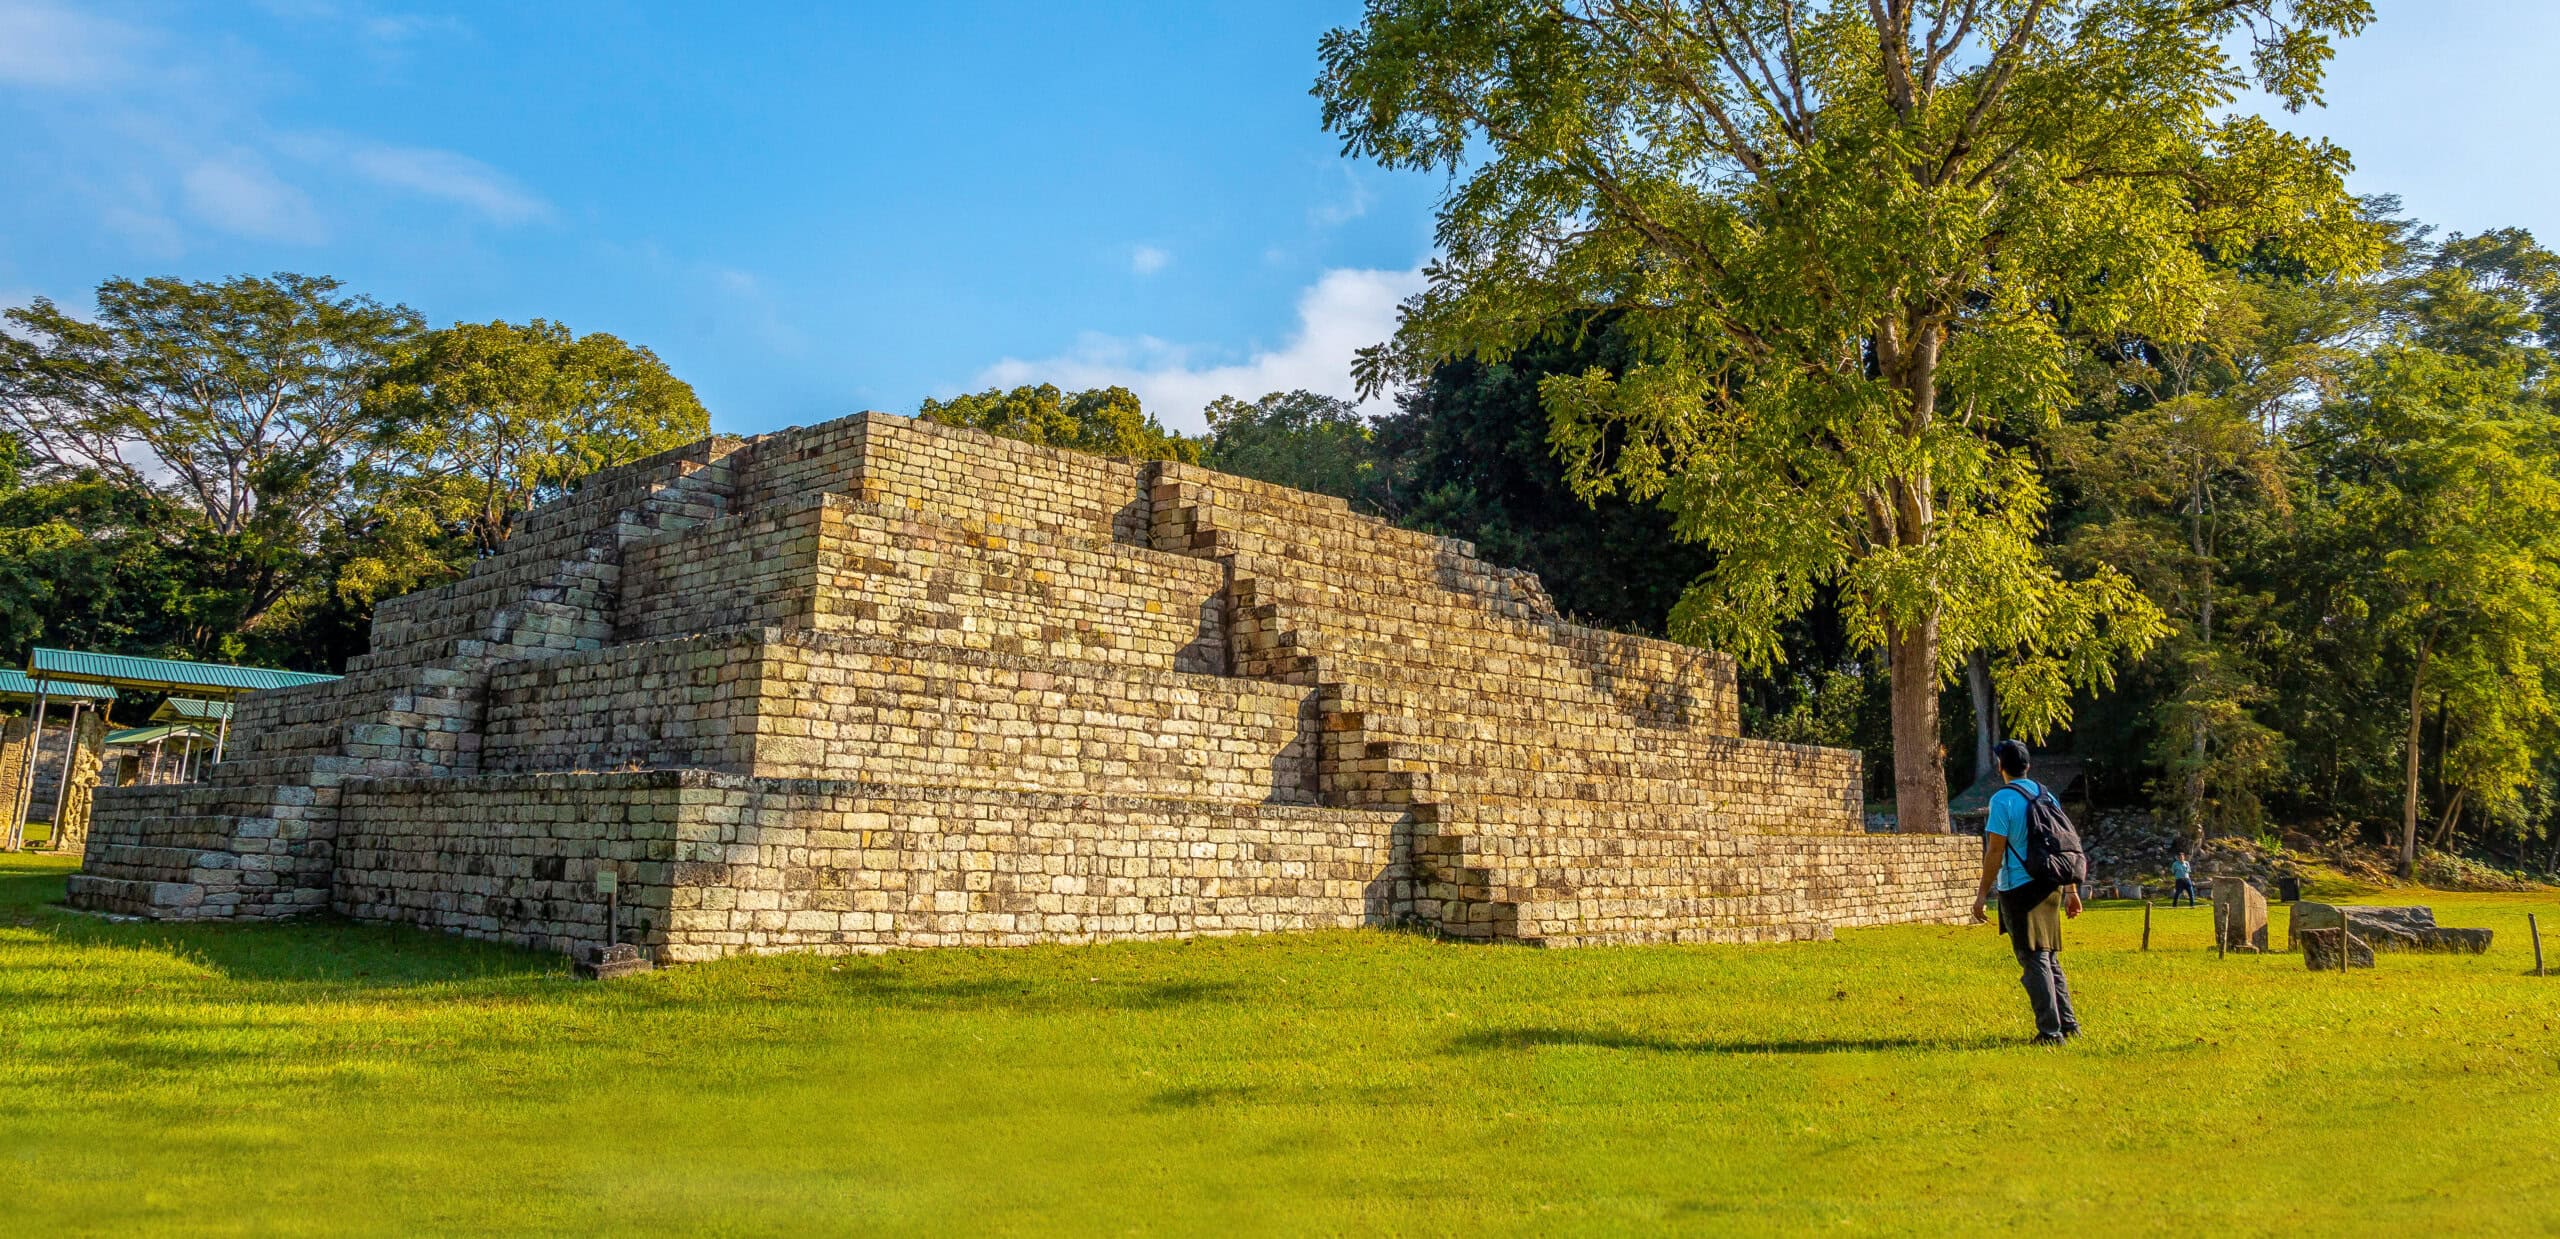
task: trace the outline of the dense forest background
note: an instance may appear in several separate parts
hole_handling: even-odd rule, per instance
[[[2033,454],[2050,489],[2037,549],[2066,576],[2106,565],[2134,580],[2170,624],[2169,636],[2074,703],[2072,726],[2043,744],[2082,757],[2093,800],[2149,808],[2178,833],[2395,842],[2415,766],[2426,842],[2520,870],[2554,867],[2555,716],[2548,677],[2560,643],[2559,259],[2520,230],[2438,237],[2377,198],[2365,208],[2390,257],[2371,275],[2315,278],[2278,262],[2226,266],[2229,291],[2202,340],[2173,348],[2118,334],[2081,339],[2070,413],[2012,445]],[[427,328],[419,315],[308,276],[106,282],[88,315],[37,302],[0,325],[0,657],[16,662],[35,644],[335,671],[362,648],[375,601],[457,576],[505,544],[514,517],[598,470],[701,436],[708,421],[691,391],[645,348],[539,321]],[[1682,602],[1713,562],[1661,507],[1577,493],[1560,462],[1543,383],[1624,368],[1643,346],[1603,316],[1553,324],[1542,343],[1500,361],[1441,364],[1373,421],[1346,402],[1301,391],[1218,401],[1202,437],[1170,433],[1128,391],[1029,387],[923,402],[922,417],[1081,450],[1184,460],[1332,495],[1397,524],[1475,541],[1486,558],[1537,570],[1561,608],[1591,624],[1694,641],[1704,629]],[[1763,737],[1865,749],[1873,796],[1890,796],[1886,674],[1833,607],[1817,599],[1745,681],[1746,728]],[[1971,782],[1998,715],[1987,666],[1997,651],[1942,670],[1948,786]]]

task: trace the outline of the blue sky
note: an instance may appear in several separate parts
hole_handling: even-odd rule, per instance
[[[864,408],[912,412],[920,399],[999,382],[1128,383],[1175,426],[1194,427],[1208,397],[1302,386],[1348,394],[1349,350],[1383,337],[1428,251],[1437,177],[1383,172],[1341,160],[1308,95],[1320,32],[1357,16],[1355,2],[940,5],[379,5],[340,0],[205,4],[0,0],[0,303],[46,294],[77,308],[107,275],[320,271],[440,321],[546,317],[649,345],[698,388],[722,430],[762,431]],[[2341,50],[2328,109],[2282,122],[2335,137],[2358,156],[2357,189],[2401,193],[2411,214],[2452,230],[2518,224],[2560,240],[2557,173],[2532,141],[2560,40],[2560,4],[2385,1],[2377,28]]]

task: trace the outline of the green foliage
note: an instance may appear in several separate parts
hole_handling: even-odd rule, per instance
[[[384,307],[325,278],[285,274],[210,282],[107,280],[91,322],[44,301],[6,313],[0,355],[0,654],[40,643],[330,669],[364,648],[373,600],[448,580],[503,543],[513,516],[598,470],[703,436],[708,421],[693,393],[652,354],[605,335],[575,336],[553,323],[464,325],[427,333],[406,307]]]
[[[51,481],[29,478],[25,454],[13,438],[0,437],[0,649],[16,651],[41,643],[155,654],[179,653],[197,648],[207,629],[228,621],[227,599],[198,582],[200,565],[178,511],[151,493],[117,485],[91,472]]]
[[[1391,514],[1397,503],[1376,432],[1352,403],[1303,390],[1271,393],[1252,403],[1231,396],[1219,398],[1205,409],[1211,435],[1200,463],[1214,469],[1298,489],[1344,498],[1375,514]]]
[[[1136,395],[1118,386],[1067,394],[1049,383],[963,395],[947,401],[925,399],[918,414],[924,419],[946,425],[975,429],[1032,443],[1106,455],[1199,463],[1203,451],[1202,441],[1167,431],[1156,418],[1144,411]]]
[[[2375,245],[2342,187],[2343,153],[2219,111],[2252,83],[2298,106],[2315,96],[2330,34],[2354,33],[2369,17],[2361,2],[2264,0],[2200,7],[2127,0],[1927,7],[1908,2],[1556,5],[1526,0],[1381,0],[1358,29],[1328,34],[1318,95],[1347,148],[1389,165],[1450,171],[1429,287],[1409,305],[1395,343],[1363,355],[1364,380],[1381,384],[1462,355],[1497,360],[1588,315],[1610,314],[1639,357],[1624,369],[1547,380],[1554,440],[1584,491],[1662,502],[1718,559],[1675,617],[1675,629],[1764,667],[1780,656],[1779,626],[1836,587],[1853,641],[1895,657],[1898,786],[1937,801],[1935,690],[1978,647],[2002,654],[1996,674],[2013,727],[2034,736],[2067,720],[2072,686],[2100,686],[2162,632],[2154,607],[2104,564],[2077,580],[2056,576],[2037,549],[2048,500],[2037,463],[2017,442],[2049,427],[2068,399],[2074,331],[2185,341],[2199,333],[2220,289],[2211,265],[2239,253],[2324,271],[2369,263]]]
[[[1380,423],[1379,440],[1395,461],[1386,471],[1398,491],[1398,519],[1410,527],[1473,541],[1487,559],[1536,571],[1560,609],[1608,628],[1663,633],[1675,602],[1712,560],[1708,550],[1672,538],[1670,513],[1618,497],[1584,502],[1547,444],[1547,417],[1537,389],[1547,375],[1621,363],[1625,350],[1604,330],[1580,341],[1537,342],[1501,363],[1460,359],[1438,366],[1404,398],[1399,412]]]
[[[603,333],[575,336],[566,326],[537,319],[528,324],[460,324],[430,333],[408,346],[376,380],[366,398],[395,479],[392,506],[402,514],[421,512],[438,525],[462,529],[482,555],[502,549],[517,515],[568,491],[589,474],[700,439],[708,433],[708,416],[690,386],[672,375],[654,353]]]
[[[2525,912],[2551,896],[2431,895],[2446,923],[2491,926],[2499,944],[2487,957],[2393,956],[2373,975],[2307,974],[2298,955],[2214,958],[2210,909],[2158,910],[2146,953],[2139,906],[2102,903],[2069,926],[2067,960],[2088,1035],[2067,1050],[2036,1050],[2005,945],[1989,927],[1844,930],[1837,944],[1548,952],[1458,949],[1409,934],[1349,932],[1075,947],[737,959],[604,984],[572,981],[561,959],[391,926],[122,924],[61,913],[58,861],[0,857],[0,1143],[44,1155],[0,1160],[12,1229],[33,1234],[285,1233],[1074,1235],[1092,1233],[2051,1234],[2055,1202],[2008,1171],[1959,1173],[2009,1119],[2055,1128],[2036,1171],[2102,1232],[2194,1230],[2200,1208],[2242,1233],[2505,1234],[2560,1218],[2560,1172],[2533,1135],[2553,1126],[2550,982],[2520,976]],[[1484,1155],[1451,1157],[1448,1132],[1479,1133]]]
[[[45,298],[0,316],[0,427],[27,448],[32,476],[42,480],[88,478],[134,496],[147,496],[183,514],[190,553],[201,559],[229,614],[192,644],[202,652],[238,639],[290,593],[309,582],[329,536],[360,501],[359,478],[378,451],[359,400],[381,365],[420,330],[415,312],[347,294],[330,278],[280,274],[215,282],[113,279],[99,285],[95,320],[76,319]]]
[[[2560,260],[2512,233],[2450,240],[2420,257],[2403,284],[2389,339],[2361,364],[2347,398],[2327,407],[2316,424],[2318,464],[2357,578],[2357,621],[2370,626],[2406,692],[2401,854],[2404,873],[2416,862],[2424,733],[2430,708],[2439,716],[2441,777],[2451,815],[2466,798],[2494,817],[2518,818],[2536,761],[2560,733],[2550,677],[2560,658],[2560,420],[2542,328]]]

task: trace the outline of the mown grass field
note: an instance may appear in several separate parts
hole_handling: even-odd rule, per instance
[[[1384,932],[1031,950],[730,961],[603,985],[572,981],[556,959],[401,929],[340,924],[189,928],[104,921],[54,910],[65,861],[0,857],[0,1227],[17,1234],[668,1233],[1370,1233],[1877,1232],[2560,1234],[2560,978],[2531,978],[2524,913],[2560,914],[2560,896],[2432,895],[2441,920],[2499,931],[2485,958],[2387,958],[2375,973],[2306,974],[2298,956],[2214,958],[2207,911],[2159,912],[2153,952],[2136,952],[2140,907],[2101,904],[2075,925],[2067,956],[2089,1034],[2071,1048],[2035,1049],[2008,955],[1990,929],[1906,927],[1787,947],[1542,951],[1462,948]]]

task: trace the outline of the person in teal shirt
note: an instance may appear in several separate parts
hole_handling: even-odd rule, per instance
[[[2183,895],[2189,907],[2197,906],[2196,894],[2188,861],[2182,848],[2174,854],[2170,871],[2175,883],[2172,900],[2173,908],[2178,906],[2177,899]]]
[[[2032,878],[2024,867],[2028,806],[2048,793],[2026,775],[2030,764],[2025,744],[2007,739],[1993,748],[2005,782],[1991,796],[1985,832],[1982,873],[1972,917],[1977,924],[1986,920],[1986,905],[1997,887],[2002,915],[2034,1014],[2039,1044],[2058,1044],[2077,1036],[2082,1031],[2058,957],[2063,916],[2076,917],[2083,908],[2077,886],[2058,887]]]

